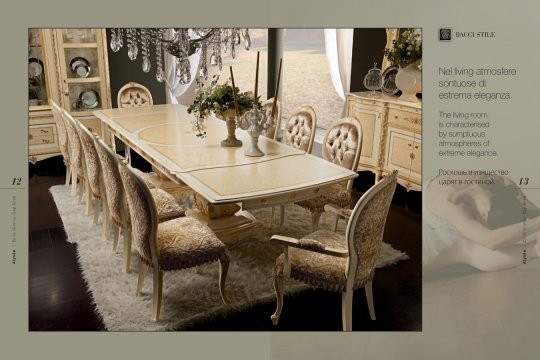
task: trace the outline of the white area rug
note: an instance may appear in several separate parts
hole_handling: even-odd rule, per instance
[[[255,304],[274,300],[275,296],[272,284],[272,270],[277,256],[281,253],[281,249],[268,243],[269,238],[277,231],[264,227],[253,230],[245,240],[227,249],[231,261],[227,277],[226,290],[232,301],[230,305],[224,305],[219,295],[218,284],[219,262],[201,266],[198,273],[193,269],[164,273],[163,296],[160,322],[151,321],[152,283],[151,275],[146,276],[142,297],[136,297],[135,292],[138,274],[138,262],[135,251],[132,254],[132,274],[122,274],[123,255],[120,248],[117,255],[112,250],[112,241],[101,240],[101,220],[99,225],[93,225],[91,216],[84,216],[84,204],[77,204],[77,198],[69,196],[69,189],[61,184],[50,189],[63,222],[68,241],[77,244],[79,264],[98,313],[109,331],[153,331],[181,329],[193,323],[247,308]],[[286,219],[282,233],[289,236],[301,237],[310,233],[310,216],[304,209],[294,205],[286,207]],[[384,242],[378,267],[384,267],[409,258],[406,254],[396,250]],[[285,285],[286,293],[298,292],[308,287],[295,281],[288,281]],[[250,212],[263,221],[268,222],[271,214],[271,208],[266,208]],[[327,224],[321,223],[321,228],[330,228],[330,220]],[[344,222],[339,221],[343,228]]]

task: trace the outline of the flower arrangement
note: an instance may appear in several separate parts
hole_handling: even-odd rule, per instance
[[[405,67],[410,64],[421,60],[422,56],[422,38],[421,29],[407,29],[400,34],[401,35],[397,39],[393,41],[393,49],[385,49],[384,54],[392,64],[401,67]]]
[[[195,115],[196,119],[194,125],[194,129],[197,133],[198,137],[206,137],[204,121],[208,115],[212,113],[219,115],[223,114],[226,110],[235,108],[234,99],[233,88],[228,81],[223,84],[217,84],[219,77],[214,76],[209,86],[205,87],[203,82],[199,79],[196,80],[197,84],[196,96],[192,104],[188,107],[187,112]],[[253,108],[254,102],[252,92],[242,92],[242,94],[236,86],[236,90],[238,109],[239,113],[243,113],[245,110]],[[259,107],[261,105],[259,99],[256,100]]]

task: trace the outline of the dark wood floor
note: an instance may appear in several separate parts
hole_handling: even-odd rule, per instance
[[[77,262],[77,245],[66,242],[66,236],[54,202],[48,190],[51,186],[65,182],[64,169],[60,158],[56,157],[30,166],[29,211],[29,331],[87,331],[106,330],[103,323],[94,311],[91,294],[88,293]],[[407,192],[399,186],[388,217],[384,240],[397,248],[406,252],[412,258],[395,266],[377,270],[373,285],[377,321],[370,321],[363,289],[355,292],[353,310],[353,331],[422,331],[421,270],[421,193]],[[309,290],[286,298],[279,325],[273,326],[269,318],[275,309],[275,302],[256,306],[246,311],[204,323],[199,323],[187,329],[191,331],[272,331],[276,330],[297,331],[323,330],[328,331],[341,331],[341,295],[317,290]],[[355,195],[359,195],[373,183],[373,176],[369,173],[362,173],[355,183]]]

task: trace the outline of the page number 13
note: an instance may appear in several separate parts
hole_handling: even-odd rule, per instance
[[[527,177],[523,177],[525,178],[520,178],[519,185],[528,185],[529,183],[529,178]]]

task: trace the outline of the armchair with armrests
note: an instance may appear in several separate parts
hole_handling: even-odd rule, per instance
[[[358,201],[352,212],[344,235],[325,230],[319,230],[300,239],[277,235],[272,236],[270,242],[284,246],[284,252],[277,259],[273,274],[274,287],[276,292],[277,306],[275,313],[271,317],[272,322],[277,325],[283,306],[283,281],[286,276],[324,290],[342,293],[342,323],[344,331],[352,331],[352,307],[353,293],[355,289],[365,288],[366,295],[370,316],[372,320],[376,319],[373,301],[372,282],[374,277],[376,264],[381,248],[387,216],[397,182],[397,170],[390,175],[384,178],[367,191]]]

